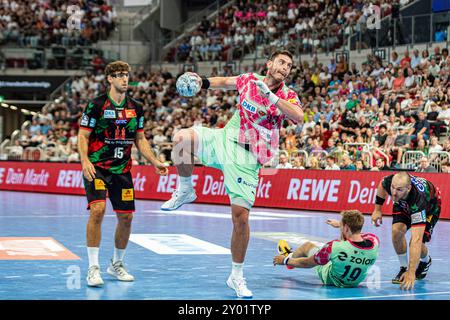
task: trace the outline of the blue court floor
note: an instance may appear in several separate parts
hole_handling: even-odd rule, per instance
[[[174,212],[165,213],[158,210],[162,202],[150,201],[137,201],[137,210],[133,223],[132,240],[128,245],[125,263],[137,280],[132,283],[122,283],[115,280],[105,272],[113,251],[113,236],[116,223],[116,218],[108,201],[106,216],[104,220],[100,258],[105,284],[103,288],[86,288],[87,257],[85,245],[85,229],[88,216],[85,197],[11,192],[0,192],[0,299],[102,299],[165,299],[197,299],[218,300],[235,299],[234,292],[227,288],[225,283],[231,268],[229,246],[232,227],[229,207],[197,204],[186,205]],[[416,282],[415,290],[407,292],[392,284],[390,280],[398,271],[399,265],[390,241],[391,217],[384,218],[384,225],[380,228],[372,227],[370,217],[366,216],[365,232],[375,233],[381,239],[381,252],[376,264],[366,281],[357,288],[343,289],[322,286],[313,269],[302,269],[288,270],[283,266],[273,267],[272,258],[276,253],[276,242],[282,238],[288,239],[294,248],[300,240],[309,239],[322,243],[339,237],[339,230],[326,225],[326,218],[339,218],[337,214],[321,212],[311,212],[254,208],[251,214],[250,226],[252,231],[244,272],[255,299],[282,300],[289,299],[450,299],[450,282],[448,275],[450,256],[450,223],[442,220],[437,224],[430,247],[433,263],[426,279]],[[49,244],[47,249],[56,251],[62,246],[81,259],[69,260],[32,260],[43,252],[41,248],[11,247],[5,248],[5,238],[20,238],[44,237],[53,239],[56,244]],[[21,260],[12,260],[17,253]],[[13,256],[5,260],[5,253]]]

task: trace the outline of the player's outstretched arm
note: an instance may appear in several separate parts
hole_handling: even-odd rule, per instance
[[[286,265],[298,268],[312,268],[318,265],[313,255],[309,257],[292,258],[286,257],[282,255],[278,255],[273,258],[273,264],[276,265]]]
[[[339,221],[335,219],[327,219],[326,223],[331,226],[335,228],[340,228],[340,221]]]
[[[415,274],[417,267],[419,263],[422,245],[422,241],[425,229],[425,223],[420,225],[413,225],[411,229],[410,253],[408,269],[402,276],[400,279],[401,283],[401,288],[408,290],[413,289],[416,277]]]
[[[234,77],[215,77],[207,78],[207,81],[209,81],[209,89],[213,89],[236,90],[237,76],[232,76]],[[203,79],[202,80],[202,87],[204,86]]]
[[[303,110],[297,105],[286,100],[282,99],[274,94],[264,82],[260,80],[256,81],[252,81],[258,88],[263,96],[265,96],[270,102],[278,107],[280,111],[286,115],[287,117],[296,122],[299,123],[303,122],[304,116]]]
[[[156,167],[157,171],[158,174],[163,175],[168,175],[168,170],[166,166],[157,159],[150,147],[150,146],[145,136],[144,132],[138,132],[136,136],[136,138],[135,142],[138,149],[142,154],[150,163]]]
[[[80,128],[78,135],[78,151],[80,155],[80,159],[82,167],[84,177],[89,181],[91,181],[95,179],[95,177],[96,171],[94,166],[91,162],[88,157],[88,145],[90,133],[90,131],[82,128]]]
[[[388,195],[382,184],[382,180],[380,182],[377,189],[376,201],[375,208],[373,212],[371,217],[372,221],[373,224],[378,227],[382,224],[382,211],[381,211],[383,203]]]

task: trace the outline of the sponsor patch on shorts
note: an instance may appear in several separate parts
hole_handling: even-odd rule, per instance
[[[95,190],[106,190],[105,184],[103,180],[99,179],[94,179],[94,184]]]
[[[122,201],[133,201],[134,199],[134,193],[133,189],[122,189]]]
[[[412,224],[416,224],[425,223],[427,221],[426,216],[425,210],[420,211],[422,212],[418,212],[411,215],[411,222]]]

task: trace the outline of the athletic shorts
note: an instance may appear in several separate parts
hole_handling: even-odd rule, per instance
[[[439,215],[427,215],[427,222],[426,222],[424,234],[422,240],[423,244],[431,241],[432,233],[433,233],[434,227],[439,219]],[[397,213],[393,214],[393,224],[398,223],[402,223],[406,225],[408,230],[410,229],[411,225],[411,217],[406,214],[402,213]]]
[[[235,141],[227,133],[225,129],[214,129],[198,126],[193,128],[199,138],[198,150],[196,155],[203,165],[216,168],[223,172],[225,189],[230,199],[231,204],[238,205],[249,209],[253,206],[256,196],[256,191],[258,183],[260,165],[253,154]]]
[[[324,265],[320,265],[316,267],[315,268],[317,274],[319,278],[324,285],[335,285],[335,284],[332,280],[331,275],[332,265],[331,261]]]
[[[115,212],[120,213],[132,213],[135,211],[134,194],[134,187],[131,172],[120,174],[114,174],[104,169],[95,166],[96,173],[94,181],[89,181],[83,177],[84,184],[88,203],[87,209],[90,209],[90,204],[97,202],[105,202],[107,193],[108,191],[109,198]]]

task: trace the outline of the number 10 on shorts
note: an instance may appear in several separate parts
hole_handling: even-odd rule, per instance
[[[122,159],[124,154],[123,153],[123,147],[116,147],[114,151],[114,158],[121,159]]]

